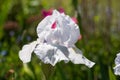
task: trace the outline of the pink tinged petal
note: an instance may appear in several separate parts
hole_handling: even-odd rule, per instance
[[[53,23],[54,23],[56,18],[59,14],[59,12],[55,10],[54,10],[52,15],[50,16],[45,17],[38,25],[37,28],[37,33],[39,38],[41,35],[40,36],[41,32],[46,31],[47,31],[47,32],[51,30],[51,27]]]
[[[66,26],[67,27],[63,26],[63,24],[60,24],[60,21],[62,23],[62,21],[60,17],[59,17],[60,15],[60,13],[58,11],[54,10],[52,16],[49,17],[51,17],[50,20],[53,19],[53,20],[49,22],[53,24],[48,24],[51,26],[50,29],[50,30],[45,32],[48,32],[46,34],[47,36],[44,38],[48,41],[47,42],[52,44],[58,42],[56,43],[62,44],[60,43],[64,41],[61,40],[68,38],[66,37],[69,37],[69,33],[67,34],[65,33],[68,32],[70,28]],[[55,19],[58,18],[60,19],[57,20],[58,21],[59,20],[59,25],[58,25]],[[54,30],[52,30],[51,27],[54,28],[56,29]],[[44,30],[44,31],[49,29],[49,28],[45,29]],[[61,37],[65,35],[66,35],[68,36],[63,37]],[[65,27],[67,29],[65,30],[64,30]],[[57,28],[57,26],[58,26],[58,27]],[[39,27],[39,29],[40,29],[40,28]],[[49,33],[50,34],[48,34],[48,33]],[[45,35],[44,34],[44,36],[45,36]],[[64,27],[64,28],[63,28],[63,27]]]
[[[77,25],[78,21],[75,17],[72,17],[72,19]]]
[[[52,15],[53,9],[48,9],[50,10],[42,10],[42,13],[43,17],[48,17],[46,16]],[[63,8],[59,8],[58,10],[60,13],[64,13],[64,9]]]
[[[42,13],[43,17],[48,17],[46,16],[52,15],[53,9],[49,9],[51,10],[46,11],[48,10],[42,10]]]
[[[34,50],[36,45],[37,45],[37,41],[33,41],[32,43],[24,45],[22,48],[23,49],[19,51],[19,57],[23,62],[24,63],[30,62],[31,60],[31,55],[33,51]]]
[[[54,19],[50,16],[45,17],[38,25],[37,28],[37,34],[39,38],[39,40],[40,38],[42,42],[43,41],[47,33],[48,33],[52,30],[51,29],[52,24],[50,24],[54,22]]]
[[[54,29],[56,28],[56,21],[53,23],[51,28]]]
[[[57,44],[68,46],[69,46],[69,47],[74,45],[77,41],[80,34],[79,28],[77,24],[75,24],[71,18],[63,13],[61,15],[57,10],[53,10],[53,14],[50,16],[48,16],[39,23],[37,28],[37,32],[38,36],[41,40],[41,41],[45,39],[45,41],[46,39],[48,43],[52,43],[52,44],[57,42]],[[54,32],[51,28],[52,27],[53,29],[55,28]],[[57,20],[57,24],[56,22]]]
[[[45,17],[38,25],[37,27],[37,35],[38,35],[38,37],[41,39],[41,41],[44,41],[44,39],[50,40],[50,39],[53,39],[53,37],[51,37],[53,35],[51,34],[54,31],[51,29],[51,27],[54,28],[56,27],[56,22],[55,22],[55,19],[59,15],[59,12],[57,12],[55,9],[52,15],[50,16]],[[50,38],[50,39],[47,38]],[[55,23],[54,22],[55,22]],[[53,24],[54,23],[54,24]],[[50,42],[51,42],[51,41]]]
[[[69,53],[70,51],[69,57],[71,61],[75,64],[84,64],[90,68],[93,67],[93,66],[95,63],[89,60],[85,57],[83,56],[81,51],[77,48],[76,47],[74,48],[69,48]]]
[[[58,10],[60,13],[64,13],[65,12],[63,8],[59,8]]]

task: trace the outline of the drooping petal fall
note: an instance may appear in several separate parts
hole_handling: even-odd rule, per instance
[[[36,48],[35,47],[34,54],[35,52],[39,59],[40,58],[43,62],[48,64],[48,63],[54,66],[56,63],[62,60],[68,61],[68,59],[65,55],[65,54],[63,53],[68,52],[66,47],[62,46],[54,45],[43,44],[39,44]]]
[[[78,48],[74,47],[75,48],[69,48],[69,53],[70,51],[69,58],[74,64],[84,64],[90,68],[95,64],[95,63],[89,60],[85,57],[82,55],[82,53]]]
[[[37,43],[37,41],[35,41],[29,44],[24,45],[22,48],[23,49],[19,51],[19,56],[20,58],[23,62],[24,63],[30,62],[31,60],[31,55],[33,51],[34,50]]]

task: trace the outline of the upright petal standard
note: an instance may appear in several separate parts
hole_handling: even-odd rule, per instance
[[[76,43],[80,36],[79,26],[67,15],[63,14],[65,13],[60,13],[56,10],[53,10],[53,14],[46,17],[39,23],[37,27],[37,31],[38,39],[35,41],[29,44],[23,46],[22,50],[20,50],[19,55],[20,59],[25,63],[29,62],[31,59],[31,55],[33,51],[38,57],[41,61],[47,64],[50,64],[54,66],[56,63],[61,61],[62,60],[66,62],[72,61],[71,62],[75,63],[73,64],[84,64],[90,68],[96,63],[92,62],[83,56],[81,51],[77,48],[76,48],[74,44]]]

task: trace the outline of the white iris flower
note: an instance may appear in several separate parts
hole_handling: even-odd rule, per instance
[[[118,53],[116,58],[115,59],[115,65],[117,66],[114,67],[114,71],[115,75],[120,75],[120,53]]]
[[[90,61],[82,55],[82,52],[77,48],[76,48],[74,44],[76,43],[80,35],[79,27],[78,26],[69,16],[64,14],[65,13],[60,13],[56,10],[54,10],[52,15],[45,17],[38,25],[37,30],[38,38],[37,40],[32,42],[29,44],[23,46],[22,50],[20,50],[19,55],[20,58],[23,62],[24,63],[30,62],[31,60],[31,56],[32,52],[34,52],[42,62],[53,65],[53,67],[56,63],[61,61],[62,60],[66,62],[71,61],[75,64],[84,64],[91,68],[95,63],[94,63]]]

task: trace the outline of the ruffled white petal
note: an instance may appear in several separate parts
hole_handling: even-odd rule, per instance
[[[68,16],[64,14],[62,15],[67,23],[68,28],[70,28],[70,32],[69,30],[70,34],[69,32],[69,38],[65,43],[69,46],[70,46],[76,43],[78,39],[78,38],[80,35],[80,31],[78,25]],[[65,24],[66,24],[66,23],[65,22]]]
[[[53,15],[45,17],[38,25],[37,28],[37,33],[39,38],[45,38],[45,36],[46,38],[45,33],[49,33],[47,32],[51,31],[51,27],[54,22],[55,22],[56,18],[60,13],[58,11],[54,10]]]
[[[120,53],[118,53],[116,58],[115,59],[115,65],[117,66],[114,67],[114,71],[115,75],[120,75]]]
[[[57,39],[61,42],[60,43],[64,45],[65,47],[65,45],[68,46],[73,46],[77,41],[80,34],[79,28],[77,24],[75,24],[73,20],[68,16],[63,13],[61,14],[59,14],[56,19],[57,23],[57,30],[56,28],[57,31],[53,34],[56,38],[57,37]],[[58,39],[58,35],[60,36],[59,37],[59,39]],[[57,36],[56,33],[57,34],[58,34]]]
[[[36,45],[37,45],[37,41],[33,41],[32,43],[24,45],[22,48],[23,49],[19,51],[19,56],[20,58],[23,62],[24,63],[30,62],[31,60],[31,55],[33,51],[34,50]]]
[[[118,65],[120,64],[120,53],[118,53],[116,58],[115,59],[115,64]]]
[[[36,54],[43,62],[48,64],[48,63],[54,66],[56,63],[62,60],[68,61],[68,59],[64,54],[63,52],[68,52],[67,48],[63,46],[50,45],[45,43],[41,44],[39,44],[35,49],[34,51]]]
[[[115,66],[114,69],[114,74],[116,75],[120,75],[120,64],[119,64]]]
[[[76,24],[75,23],[71,18],[63,13],[61,14],[56,10],[54,10],[52,15],[48,16],[39,23],[37,29],[37,33],[39,38],[43,40],[45,40],[48,42],[46,43],[52,44],[56,44],[56,43],[60,45],[67,46],[71,47],[72,46],[77,42],[78,38],[80,35],[80,33],[78,25]],[[56,22],[56,27],[57,28],[53,29],[51,27],[54,22]]]
[[[95,63],[89,60],[83,56],[81,51],[75,47],[76,48],[69,48],[69,53],[70,51],[69,57],[71,61],[75,64],[84,64],[90,68],[95,64]]]
[[[46,18],[41,21],[38,25],[37,30],[37,34],[40,40],[43,41],[44,41],[45,38],[47,33],[49,33],[50,29],[51,30],[50,26],[52,25],[50,21],[48,21],[52,18],[49,16],[46,17]]]

